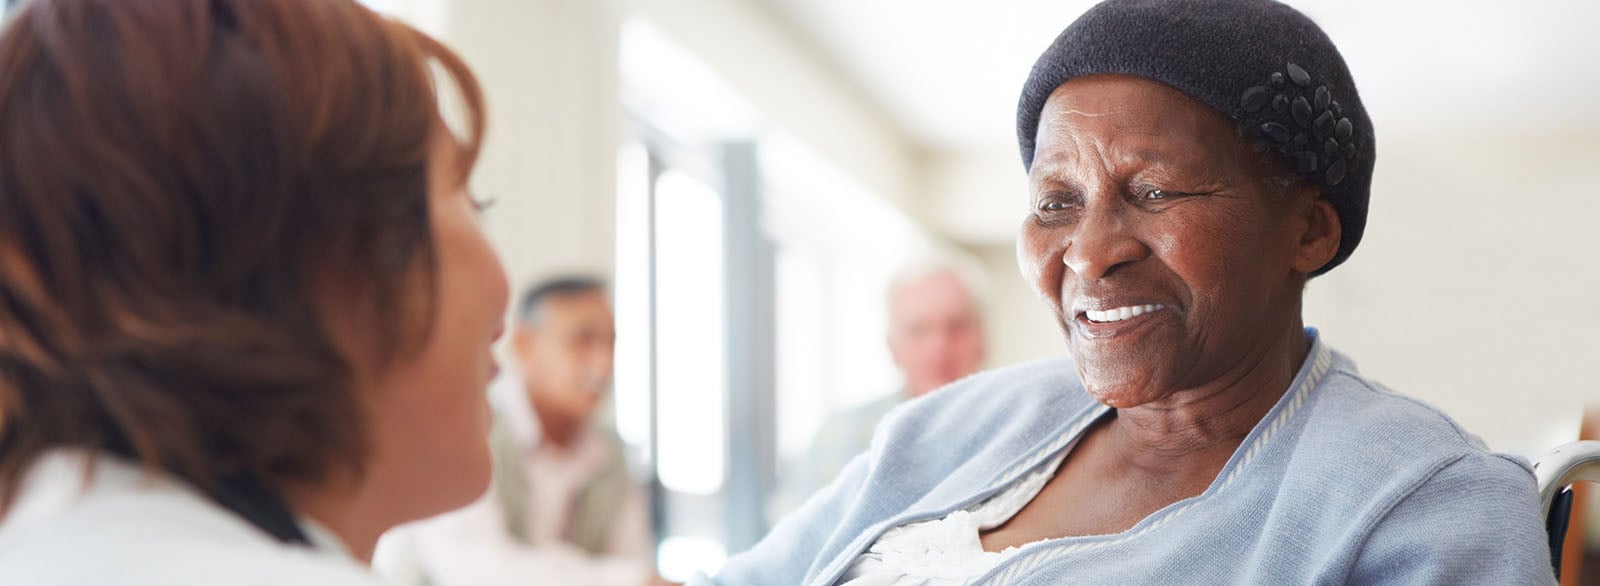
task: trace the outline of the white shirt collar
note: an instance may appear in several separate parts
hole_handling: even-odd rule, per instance
[[[345,542],[331,530],[309,517],[301,515],[296,515],[296,522],[314,549],[334,554],[353,560],[356,560]]]
[[[489,400],[497,415],[521,445],[531,449],[542,443],[542,428],[527,395],[525,384],[522,377],[514,373],[506,372],[492,383],[489,390]]]

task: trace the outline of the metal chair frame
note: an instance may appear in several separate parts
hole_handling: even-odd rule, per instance
[[[1561,445],[1543,455],[1533,466],[1541,497],[1542,509],[1546,516],[1553,570],[1559,579],[1562,559],[1562,552],[1570,516],[1573,494],[1570,487],[1579,482],[1600,482],[1600,441],[1579,441]]]

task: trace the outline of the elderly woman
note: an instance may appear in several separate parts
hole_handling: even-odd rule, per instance
[[[364,562],[387,527],[464,505],[482,493],[490,477],[485,386],[495,370],[489,347],[501,331],[507,280],[477,221],[478,206],[464,189],[483,127],[480,92],[461,60],[434,40],[348,0],[32,0],[0,35],[0,503],[0,585],[372,584]],[[466,105],[464,138],[442,122],[432,70],[446,74]]]
[[[1051,360],[971,376],[888,416],[869,450],[760,544],[699,583],[845,585],[1002,584],[1466,584],[1533,584],[1553,581],[1530,469],[1519,461],[1491,453],[1441,412],[1371,382],[1300,321],[1306,279],[1335,268],[1350,256],[1362,233],[1374,160],[1374,132],[1345,64],[1331,41],[1305,16],[1271,0],[1111,0],[1090,10],[1045,50],[1024,86],[1018,114],[1021,151],[1032,185],[1018,246],[1019,264],[1065,334],[1073,361]]]

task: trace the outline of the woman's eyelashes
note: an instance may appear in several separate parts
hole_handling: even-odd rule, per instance
[[[1073,194],[1061,192],[1053,192],[1044,195],[1038,199],[1034,207],[1034,214],[1042,220],[1049,221],[1057,221],[1068,218],[1083,207],[1081,198]]]
[[[1182,190],[1152,187],[1144,187],[1129,191],[1129,198],[1134,205],[1139,206],[1156,211],[1165,209],[1167,205],[1187,201],[1201,199],[1207,196],[1219,195],[1223,192],[1212,189],[1190,189]]]
[[[475,195],[470,198],[475,211],[480,215],[485,213],[497,203],[497,199],[493,196],[481,197]]]
[[[1064,212],[1083,208],[1087,205],[1080,196],[1064,193],[1051,193],[1038,198],[1035,208],[1039,212]],[[1139,202],[1158,202],[1190,197],[1204,194],[1193,192],[1151,187],[1136,187],[1128,190],[1127,195],[1132,200]]]
[[[1047,192],[1037,197],[1033,206],[1033,214],[1044,222],[1056,222],[1072,220],[1094,205],[1092,198],[1087,198],[1075,191],[1063,190]],[[1135,185],[1124,189],[1117,201],[1126,202],[1136,208],[1142,208],[1154,211],[1164,209],[1166,204],[1213,194],[1213,190],[1183,190],[1143,185]],[[1113,203],[1108,200],[1101,203]]]
[[[1156,202],[1177,199],[1205,194],[1205,191],[1189,190],[1183,190],[1144,185],[1130,189],[1130,194],[1135,200],[1147,202]]]

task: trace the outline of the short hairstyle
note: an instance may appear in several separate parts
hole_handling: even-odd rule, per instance
[[[909,286],[923,281],[936,275],[949,274],[955,277],[965,291],[975,313],[981,317],[987,295],[986,284],[981,269],[973,261],[952,253],[932,253],[917,258],[903,265],[891,275],[886,292],[886,313],[893,326],[894,308],[900,291]]]
[[[368,441],[347,357],[334,345],[317,302],[332,278],[360,296],[349,302],[374,309],[385,362],[419,348],[431,323],[436,273],[428,203],[428,153],[448,131],[439,108],[434,67],[450,77],[466,113],[455,181],[463,183],[477,155],[484,123],[481,90],[462,61],[432,38],[348,0],[31,0],[13,15],[0,38],[0,513],[34,460],[53,447],[120,448],[209,490],[223,474],[248,473],[275,487],[291,481],[319,481],[338,468],[360,475]]]
[[[567,275],[543,281],[525,290],[518,300],[517,319],[520,324],[529,325],[537,325],[540,320],[540,313],[548,300],[554,297],[562,297],[590,293],[604,293],[606,289],[605,282],[597,278],[578,275]]]

